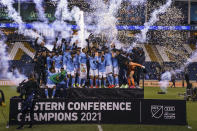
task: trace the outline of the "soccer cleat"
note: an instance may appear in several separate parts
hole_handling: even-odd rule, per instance
[[[116,85],[111,85],[111,88],[114,88],[115,86]]]
[[[136,85],[136,88],[140,88],[140,86]]]
[[[54,96],[52,96],[52,99],[54,99]]]
[[[120,88],[119,85],[116,85],[115,88]]]
[[[123,83],[120,88],[124,88],[124,87]]]
[[[82,84],[82,87],[85,87],[85,84]]]
[[[135,86],[130,86],[130,88],[135,88]]]
[[[90,86],[90,88],[93,88],[93,86]]]
[[[77,86],[74,84],[73,83],[72,88],[75,88]]]
[[[77,82],[76,87],[78,87],[79,89],[80,86]]]
[[[124,88],[129,88],[129,86],[127,85],[125,85]]]

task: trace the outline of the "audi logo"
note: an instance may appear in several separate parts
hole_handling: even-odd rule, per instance
[[[173,106],[167,106],[163,108],[165,109],[163,110],[168,111],[175,111],[175,107]]]

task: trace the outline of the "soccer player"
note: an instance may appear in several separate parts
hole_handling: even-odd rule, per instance
[[[67,61],[68,57],[71,53],[69,48],[66,48],[64,53],[63,54],[63,64],[64,70],[67,70],[66,65],[67,65]]]
[[[64,69],[62,66],[61,70],[61,74],[60,72],[56,78],[58,82],[56,87],[57,91],[61,92],[60,93],[60,97],[63,97],[61,98],[65,97],[66,91],[65,93],[66,90],[65,89],[67,88],[66,81],[67,77],[66,79],[66,74]]]
[[[76,51],[76,54],[74,58],[74,67],[75,65],[74,69],[75,73],[75,78],[77,82],[76,84],[77,86],[78,87],[82,86],[80,84],[81,81],[79,76],[80,74],[80,63],[79,58],[81,51],[80,52],[81,48],[79,46]]]
[[[79,56],[80,69],[79,76],[79,87],[81,85],[83,88],[85,85],[85,84],[87,77],[87,67],[86,63],[87,65],[87,60],[86,49],[84,48],[83,47],[82,51]]]
[[[134,76],[133,78],[135,71],[135,67],[140,67],[144,69],[146,67],[140,64],[135,63],[131,61],[129,63],[129,69],[128,67],[129,71],[129,74],[128,81],[130,88],[134,88],[135,87]],[[131,85],[132,82],[132,87]]]
[[[56,53],[56,54],[53,58],[53,59],[55,63],[55,69],[57,73],[61,72],[62,64],[63,57],[62,57],[61,53],[57,52]]]
[[[107,77],[109,84],[109,88],[113,88],[114,86],[114,81],[113,74],[111,73],[113,73],[112,58],[112,53],[108,51],[110,50],[108,49],[106,49],[105,52],[106,67],[106,71]]]
[[[98,63],[99,77],[99,88],[101,88],[102,79],[103,77],[103,82],[105,89],[106,87],[106,61],[104,56],[101,56],[101,59],[100,57]]]
[[[51,53],[49,51],[47,54],[47,70],[48,70],[52,67],[53,63],[53,57]]]
[[[93,88],[93,81],[95,77],[96,85],[97,89],[98,87],[98,68],[97,64],[98,58],[98,53],[95,53],[94,55],[93,51],[90,57],[89,55],[90,72],[89,70],[90,80],[90,87]]]
[[[116,57],[118,54],[118,50],[116,53],[116,50],[113,50],[112,53],[112,57],[113,69],[113,73],[115,80],[115,87],[118,88],[119,86],[119,80],[118,76],[119,72],[118,59]]]
[[[52,88],[53,89],[52,98],[54,98],[56,91],[56,86],[54,82],[50,79],[50,77],[56,74],[55,69],[54,68],[50,68],[48,71],[47,78],[47,83],[45,89],[45,93],[47,100],[49,97],[48,92],[48,88]]]
[[[75,77],[74,66],[74,62],[75,52],[71,52],[71,53],[72,54],[68,55],[66,64],[68,77],[67,80],[67,87],[69,87],[70,78],[72,77],[72,82],[71,87],[74,88],[75,86]]]

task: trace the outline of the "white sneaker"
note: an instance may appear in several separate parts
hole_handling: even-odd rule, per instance
[[[52,96],[52,99],[54,99],[54,96]]]
[[[140,86],[136,85],[136,88],[140,88]]]
[[[120,86],[118,85],[116,85],[115,88],[120,88]]]
[[[124,88],[128,88],[130,86],[126,85],[125,86]]]
[[[124,88],[124,87],[123,83],[120,88]]]

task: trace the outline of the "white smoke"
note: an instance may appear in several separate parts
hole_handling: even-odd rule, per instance
[[[106,3],[102,0],[94,0],[90,2],[91,8],[95,9],[94,10],[94,12],[90,14],[87,14],[87,18],[86,23],[89,25],[95,25],[95,28],[92,29],[91,32],[92,33],[96,35],[98,34],[102,34],[106,36],[107,37],[109,42],[111,43],[112,41],[118,39],[116,38],[118,33],[118,32],[116,27],[117,23],[116,15],[118,11],[122,2],[122,0],[109,0],[108,4],[106,1]]]
[[[160,83],[161,90],[166,92],[167,90],[168,85],[169,87],[169,81],[171,80],[171,76],[173,75],[175,76],[180,73],[182,73],[185,69],[186,68],[192,63],[196,61],[197,59],[197,51],[195,51],[190,57],[183,65],[183,67],[182,65],[179,69],[173,70],[169,71],[171,72],[168,71],[163,74],[162,73],[161,80],[159,83]]]
[[[171,79],[171,73],[168,71],[166,72],[165,73],[161,75],[161,81],[159,83],[160,87],[162,91],[167,93],[167,87],[169,86],[169,82]]]
[[[3,38],[4,36],[2,32],[0,32],[1,37],[0,44],[0,76],[3,77],[7,75],[9,65],[8,60],[9,62],[9,57],[6,56],[8,56],[6,50],[6,45],[4,41],[6,41],[4,39],[6,38]]]
[[[32,30],[29,30],[25,28],[25,23],[23,22],[21,17],[18,13],[13,7],[13,5],[14,1],[12,0],[1,0],[0,3],[1,4],[2,4],[7,7],[8,11],[9,18],[10,16],[15,22],[19,24],[18,31],[18,33],[22,34],[26,36],[31,36],[29,37],[35,38],[39,37],[42,38],[41,36]]]
[[[117,27],[116,27],[118,23],[117,15],[122,3],[125,1],[123,0],[110,0],[106,2],[107,1],[99,0],[90,0],[92,1],[87,0],[87,3],[88,1],[90,5],[93,10],[93,13],[90,13],[86,14],[86,20],[85,22],[88,27],[92,27],[93,28],[89,28],[90,32],[95,35],[97,35],[101,34],[107,38],[108,43],[105,43],[109,45],[108,46],[112,43],[113,43],[117,46],[115,47],[121,48],[123,45],[117,40],[118,32]],[[133,6],[143,5],[146,1],[147,0],[127,0],[127,2],[128,2]],[[94,29],[92,25],[96,25]]]
[[[144,3],[148,1],[146,0],[129,0],[132,5],[135,6],[144,4]]]
[[[22,73],[21,75],[17,69],[16,69],[12,72],[9,71],[9,58],[8,54],[6,50],[5,37],[3,34],[4,33],[0,31],[0,38],[1,36],[0,43],[0,78],[7,79],[14,81],[15,84],[17,85],[26,78]]]
[[[171,6],[172,2],[172,0],[167,0],[166,4],[163,5],[158,8],[160,9],[156,9],[151,13],[151,17],[149,21],[145,23],[144,24],[144,29],[141,30],[141,33],[136,36],[136,40],[133,44],[132,47],[135,47],[138,42],[144,43],[145,41],[146,43],[147,37],[147,33],[149,30],[150,26],[153,26],[158,20],[159,22],[159,18],[158,15],[165,13],[170,6]]]
[[[44,12],[44,9],[42,4],[43,0],[34,0],[35,5],[36,3],[36,8],[39,14],[40,15],[38,15],[40,19],[46,23],[48,23],[48,18],[47,20],[46,16]]]
[[[85,48],[87,44],[85,40],[86,39],[88,38],[89,34],[86,28],[85,29],[84,16],[84,12],[79,9],[78,7],[74,7],[71,12],[71,14],[73,18],[76,22],[77,26],[78,24],[78,28],[77,31],[78,29],[77,35],[73,35],[73,37],[71,41],[72,44],[77,41],[79,42],[79,45],[77,46],[84,48]]]
[[[57,6],[56,12],[55,13],[55,17],[59,20],[72,20],[72,18],[68,9],[68,4],[67,0],[60,0]]]

